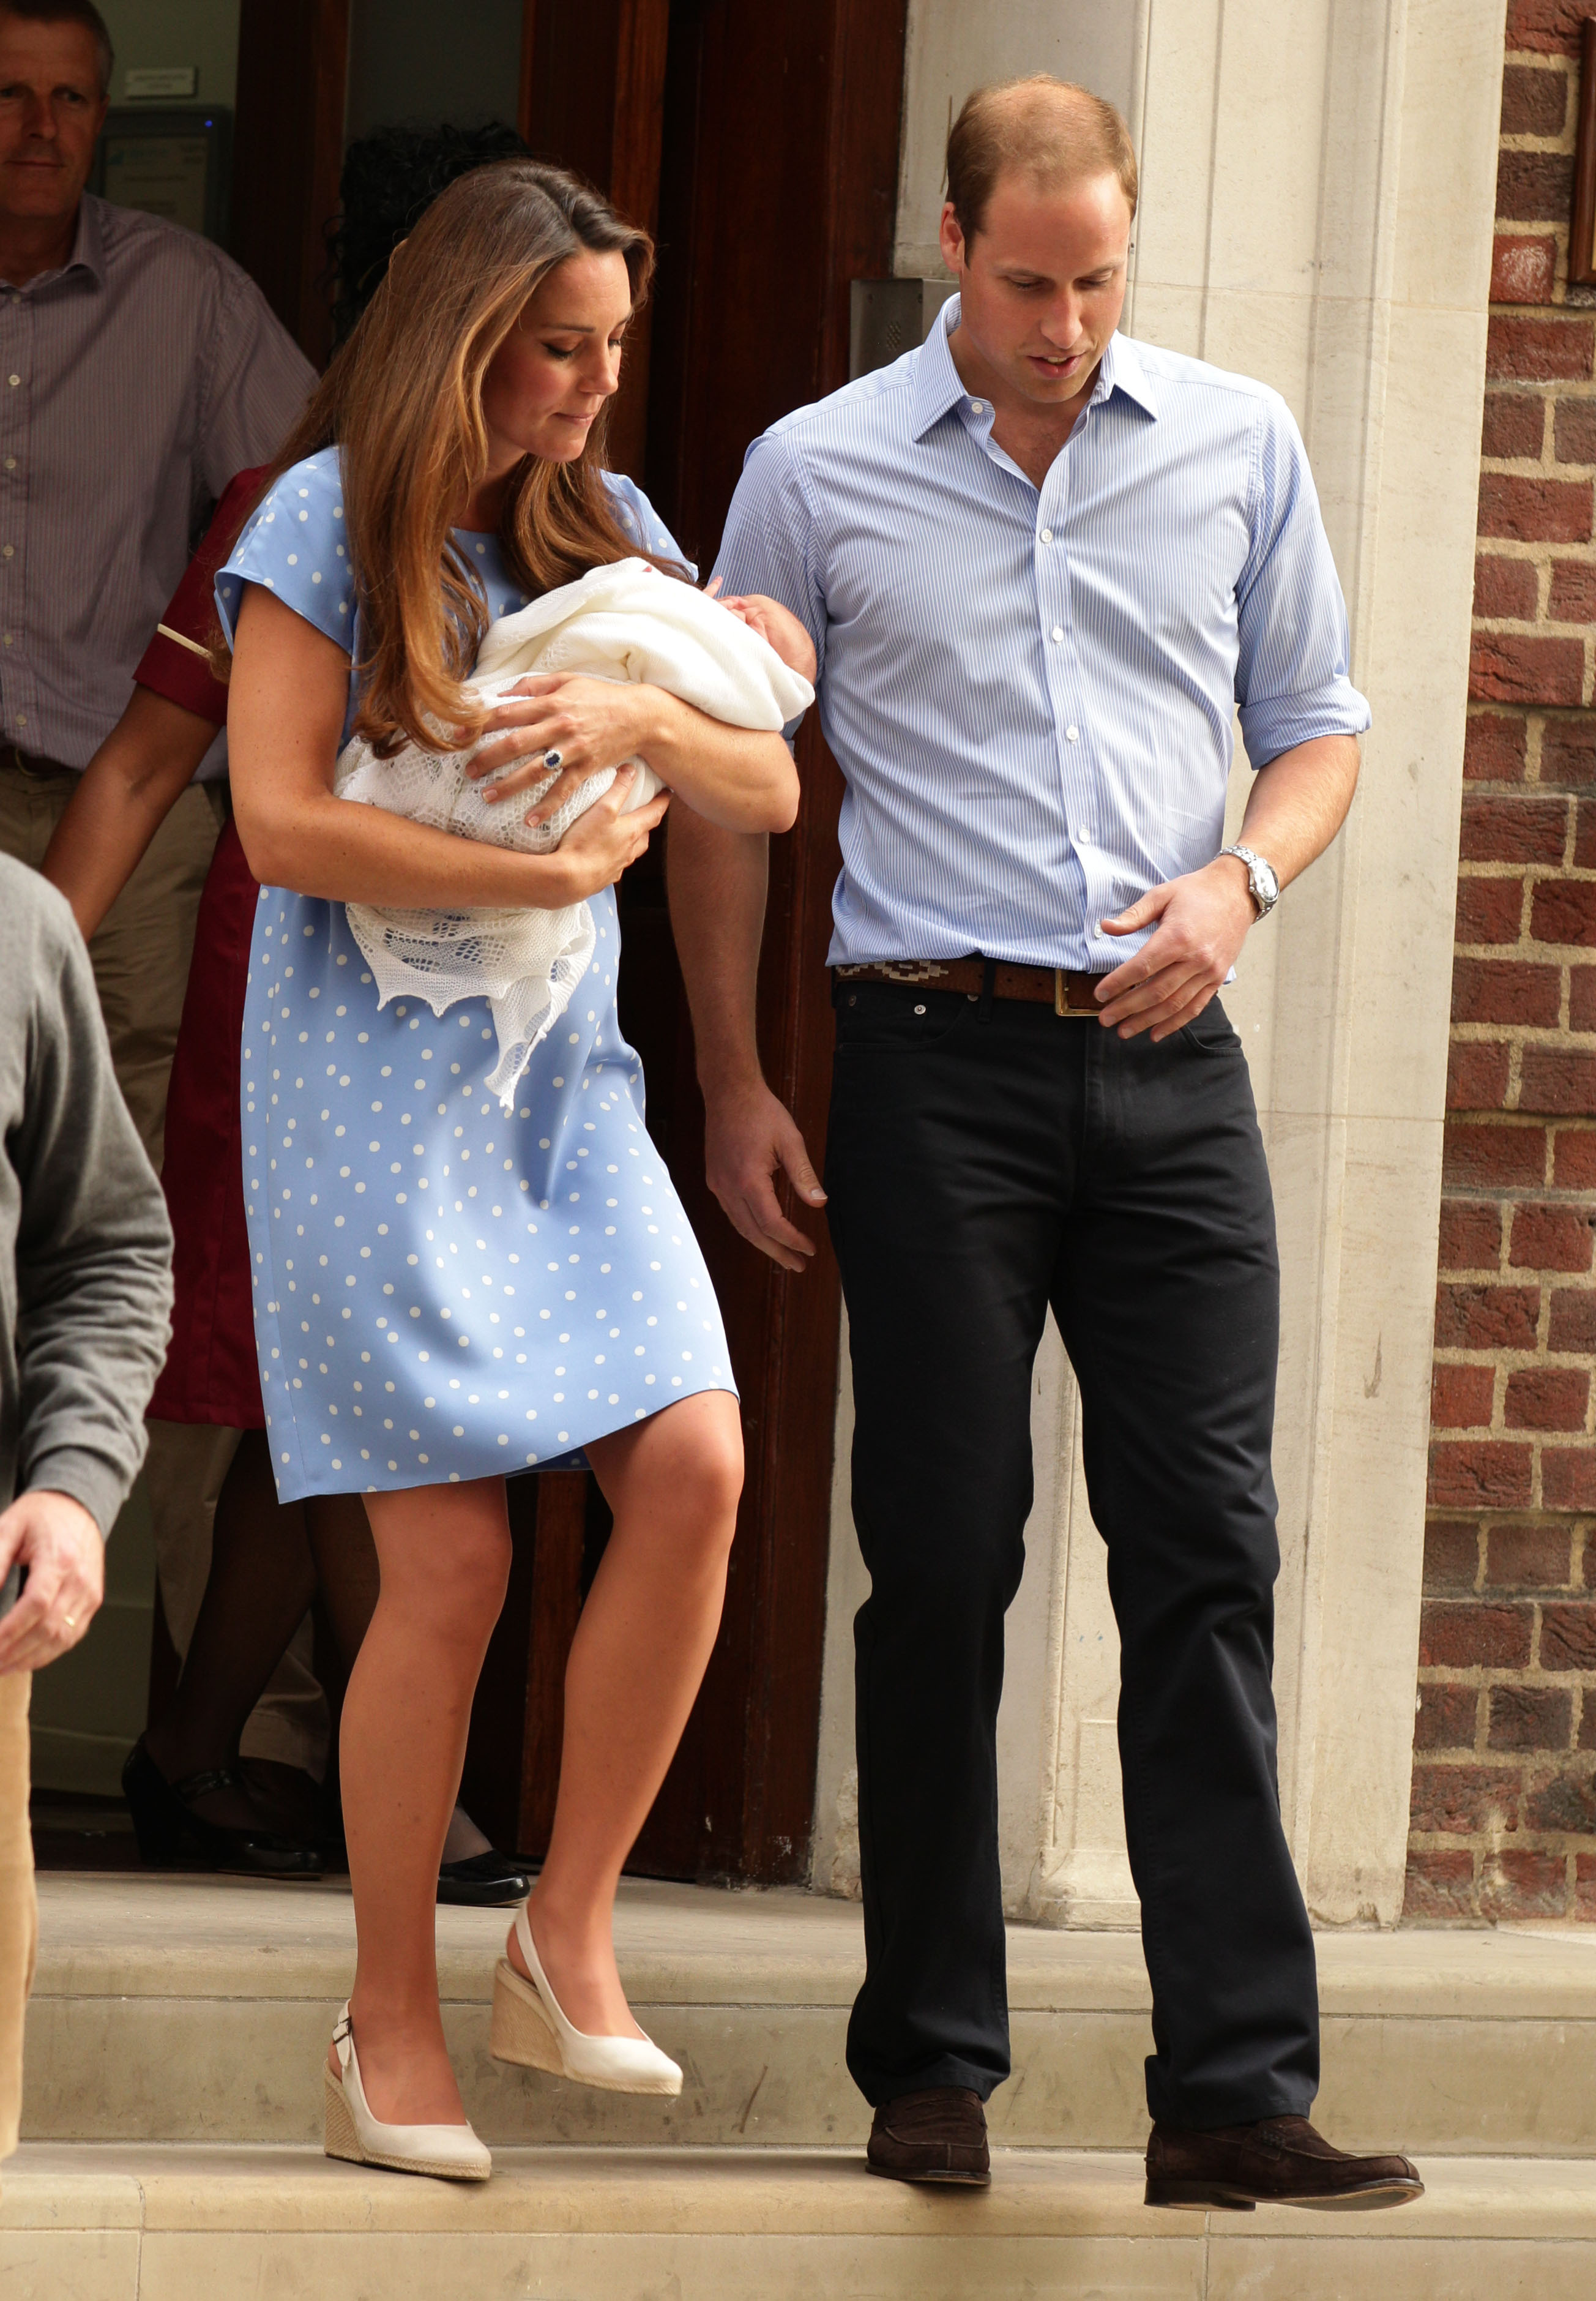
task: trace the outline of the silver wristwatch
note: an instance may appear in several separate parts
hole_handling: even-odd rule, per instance
[[[1272,866],[1254,850],[1245,845],[1233,844],[1221,850],[1222,856],[1233,856],[1242,861],[1247,869],[1249,887],[1259,919],[1266,917],[1279,899],[1280,889],[1277,876]]]

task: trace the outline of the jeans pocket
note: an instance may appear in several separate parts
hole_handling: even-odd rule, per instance
[[[840,984],[835,1000],[838,1055],[923,1051],[941,1044],[961,1027],[977,1003],[961,993],[913,985],[860,982]]]

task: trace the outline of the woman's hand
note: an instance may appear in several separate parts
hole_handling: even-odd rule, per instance
[[[518,682],[487,715],[486,727],[494,739],[485,742],[464,770],[470,778],[497,777],[482,796],[489,803],[500,803],[539,783],[548,774],[547,754],[560,772],[524,818],[529,826],[544,824],[592,775],[620,766],[639,753],[651,723],[643,689],[636,684],[582,676],[531,675]]]
[[[817,670],[817,657],[812,640],[798,619],[781,603],[765,595],[747,595],[720,598],[719,603],[767,642],[788,667],[813,684]],[[708,597],[719,597],[720,578],[716,577],[706,587]]]
[[[571,870],[572,891],[568,899],[574,902],[616,883],[626,869],[647,850],[651,832],[663,820],[670,801],[670,792],[662,791],[633,812],[622,814],[638,770],[623,765],[610,789],[569,828],[557,849],[557,859]]]

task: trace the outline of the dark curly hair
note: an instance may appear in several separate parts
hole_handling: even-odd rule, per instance
[[[497,121],[470,129],[407,123],[380,127],[349,144],[340,176],[340,213],[328,228],[326,236],[335,290],[332,311],[334,348],[346,341],[385,275],[391,255],[437,196],[460,175],[493,160],[530,156],[528,148],[513,126]]]

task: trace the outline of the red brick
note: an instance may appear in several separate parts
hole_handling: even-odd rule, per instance
[[[1531,1349],[1535,1345],[1539,1305],[1539,1289],[1479,1284],[1444,1284],[1438,1287],[1435,1341],[1437,1347],[1476,1350]]]
[[[1542,1488],[1543,1507],[1549,1510],[1596,1511],[1596,1447],[1585,1445],[1548,1446],[1543,1448],[1542,1457]]]
[[[1569,1769],[1541,1779],[1529,1792],[1525,1801],[1524,1816],[1525,1826],[1537,1831],[1589,1835],[1596,1830],[1596,1780],[1589,1769]]]
[[[1429,1502],[1437,1508],[1520,1509],[1527,1506],[1531,1499],[1533,1452],[1528,1445],[1474,1438],[1454,1441],[1433,1440],[1430,1450]]]
[[[1471,1852],[1422,1849],[1408,1852],[1402,1916],[1405,1921],[1466,1918],[1475,1914],[1473,1879],[1474,1856]]]
[[[1596,1056],[1542,1046],[1525,1049],[1517,1109],[1539,1114],[1586,1117],[1596,1115]],[[1475,1109],[1494,1107],[1482,1102],[1467,1106]]]
[[[1553,1184],[1559,1189],[1596,1191],[1596,1129],[1565,1127],[1557,1129],[1553,1140]]]
[[[1432,1520],[1425,1527],[1423,1570],[1425,1592],[1431,1594],[1472,1592],[1478,1576],[1479,1538],[1477,1526],[1466,1521]]]
[[[1440,1267],[1442,1270],[1497,1269],[1500,1259],[1501,1210],[1494,1202],[1450,1199],[1441,1204],[1440,1221]]]
[[[1509,1850],[1488,1854],[1481,1869],[1480,1904],[1482,1913],[1496,1919],[1551,1918],[1565,1915],[1567,1907],[1567,1858],[1561,1852]]]
[[[1516,1829],[1519,1786],[1518,1770],[1511,1768],[1438,1763],[1414,1766],[1409,1821],[1413,1828],[1443,1835],[1467,1836],[1497,1828]]]
[[[1497,215],[1506,222],[1565,222],[1571,209],[1574,158],[1569,154],[1506,150],[1500,154],[1497,194]],[[1502,300],[1527,300],[1512,297]]]
[[[1538,610],[1538,574],[1533,562],[1483,554],[1476,557],[1473,609],[1475,617],[1534,622]],[[1552,619],[1565,622],[1579,618],[1564,614]]]
[[[1586,799],[1577,803],[1575,810],[1575,833],[1573,860],[1575,868],[1596,869],[1596,801]]]
[[[1586,947],[1596,946],[1596,882],[1549,880],[1538,883],[1533,896],[1531,933],[1534,940],[1543,942]]]
[[[1492,1526],[1487,1536],[1486,1582],[1495,1588],[1544,1589],[1568,1586],[1573,1578],[1572,1540],[1569,1531],[1542,1523]]]
[[[1591,1266],[1592,1247],[1592,1219],[1581,1207],[1557,1202],[1519,1204],[1513,1211],[1509,1241],[1508,1262],[1514,1268],[1584,1273]]]
[[[1551,1294],[1549,1347],[1553,1352],[1596,1354],[1596,1290],[1583,1288],[1559,1288]]]
[[[1583,1752],[1596,1748],[1596,1702],[1587,1694],[1583,1705],[1576,1745]]]
[[[1596,565],[1581,561],[1559,560],[1553,563],[1548,605],[1548,621],[1558,623],[1587,623],[1596,621]],[[1478,566],[1483,563],[1476,562],[1475,615],[1493,615],[1512,619],[1517,611],[1507,607],[1487,607],[1479,604]],[[1533,610],[1517,614],[1517,620],[1533,620]]]
[[[1481,536],[1524,541],[1588,541],[1592,533],[1592,481],[1490,473],[1482,474],[1479,491],[1478,531]]]
[[[1482,455],[1492,459],[1541,459],[1544,439],[1546,399],[1541,394],[1498,390],[1486,394],[1482,439]],[[1582,462],[1593,459],[1584,456],[1568,456],[1563,460]]]
[[[1509,1048],[1501,1042],[1458,1042],[1450,1048],[1446,1100],[1447,1109],[1475,1112],[1500,1109],[1506,1108],[1509,1067]]]
[[[1561,970],[1557,966],[1502,958],[1458,958],[1454,963],[1451,1015],[1456,1023],[1489,1023],[1548,1026],[1557,1024],[1560,1004]]]
[[[1596,1855],[1575,1854],[1575,1917],[1582,1920],[1596,1920]]]
[[[1583,1371],[1537,1367],[1515,1369],[1508,1378],[1504,1417],[1507,1427],[1564,1432],[1584,1431],[1589,1397],[1589,1376]]]
[[[1570,970],[1569,985],[1569,1026],[1574,1031],[1596,1032],[1596,966],[1576,966]]]
[[[1583,703],[1584,653],[1583,641],[1571,637],[1544,637],[1476,631],[1471,643],[1468,696],[1473,700],[1574,707]]]
[[[1521,134],[1553,138],[1562,135],[1567,108],[1568,80],[1560,71],[1509,64],[1504,72],[1500,130],[1504,135]]]
[[[1471,876],[1458,881],[1455,936],[1459,945],[1514,943],[1519,938],[1523,909],[1523,880]]]
[[[1522,782],[1525,772],[1526,722],[1521,714],[1472,713],[1466,724],[1464,768],[1466,779],[1472,781]]]
[[[1502,1751],[1563,1752],[1569,1747],[1572,1735],[1573,1694],[1562,1688],[1500,1685],[1492,1687],[1489,1695],[1487,1747]]]
[[[1460,1669],[1475,1668],[1511,1669],[1525,1667],[1530,1660],[1533,1610],[1529,1605],[1506,1602],[1433,1600],[1423,1604],[1418,1661],[1422,1667]]]
[[[1492,314],[1488,322],[1487,375],[1495,382],[1542,382],[1590,380],[1596,345],[1596,330],[1589,320],[1548,319]]]
[[[1462,814],[1462,858],[1470,861],[1534,864],[1561,863],[1566,848],[1570,803],[1560,796],[1540,798],[1478,793],[1465,795]]]
[[[1449,1188],[1460,1189],[1500,1186],[1537,1187],[1543,1182],[1546,1169],[1546,1131],[1543,1127],[1493,1125],[1453,1119],[1447,1122],[1443,1141],[1443,1184]]]
[[[1596,1668],[1596,1603],[1570,1602],[1547,1603],[1542,1606],[1540,1654],[1541,1667],[1547,1671],[1565,1669],[1587,1671]]]
[[[1490,1426],[1494,1392],[1494,1372],[1491,1367],[1442,1363],[1433,1369],[1432,1426],[1441,1428],[1479,1428]]]
[[[1419,1750],[1472,1749],[1475,1741],[1479,1701],[1478,1689],[1469,1685],[1425,1683],[1420,1686],[1415,1727],[1415,1748]]]
[[[1525,51],[1576,55],[1580,53],[1583,21],[1587,12],[1586,0],[1510,0],[1505,43],[1508,52]]]
[[[1525,305],[1550,305],[1554,301],[1557,244],[1550,235],[1526,236],[1500,234],[1495,238],[1489,293],[1491,303]]]
[[[1554,407],[1554,454],[1558,461],[1579,464],[1596,464],[1596,399],[1570,398],[1558,401]],[[1525,428],[1521,418],[1517,431],[1508,436],[1520,437]],[[1521,395],[1503,395],[1517,400]]]
[[[1585,714],[1575,719],[1547,722],[1542,737],[1541,775],[1542,784],[1583,787],[1596,783],[1596,726]]]

